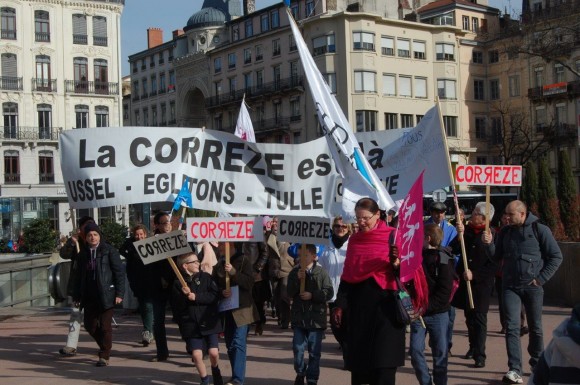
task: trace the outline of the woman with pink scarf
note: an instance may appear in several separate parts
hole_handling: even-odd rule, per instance
[[[337,307],[332,311],[331,321],[335,327],[345,327],[348,348],[345,363],[346,369],[351,371],[351,385],[369,384],[374,385],[394,385],[397,367],[405,365],[405,327],[396,321],[396,312],[395,293],[397,286],[395,275],[400,262],[396,246],[390,245],[395,229],[387,225],[385,212],[380,210],[374,199],[364,198],[357,202],[355,209],[356,218],[360,231],[350,237],[343,271],[336,301]]]

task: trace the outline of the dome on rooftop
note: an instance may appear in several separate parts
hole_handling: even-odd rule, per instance
[[[218,9],[211,7],[203,8],[199,11],[192,15],[189,19],[185,28],[185,30],[202,27],[213,26],[219,26],[224,24],[226,20],[226,17],[224,13]]]

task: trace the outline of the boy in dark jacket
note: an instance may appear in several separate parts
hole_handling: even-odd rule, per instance
[[[293,298],[291,310],[291,322],[294,333],[293,339],[294,367],[297,374],[294,385],[303,385],[305,377],[309,385],[317,384],[320,372],[319,364],[320,360],[322,339],[327,325],[327,317],[326,304],[333,296],[333,287],[329,275],[321,266],[316,263],[316,245],[308,244],[301,248],[300,253],[304,253],[301,257],[302,266],[297,266],[290,272],[288,280],[288,296]],[[307,347],[309,355],[307,366],[304,361],[304,354]],[[300,279],[305,279],[304,291],[300,292]]]
[[[443,232],[437,224],[425,224],[424,229],[423,266],[429,291],[429,302],[428,307],[423,317],[425,328],[418,319],[411,324],[411,338],[410,346],[411,362],[420,385],[447,385],[448,347],[448,334],[450,300],[453,284],[453,260],[451,256],[440,249],[441,242],[443,238]],[[433,373],[431,378],[424,354],[426,333],[429,333],[433,359]]]
[[[192,359],[199,373],[201,380],[200,385],[209,385],[209,378],[203,359],[203,345],[205,340],[208,349],[213,379],[213,384],[222,385],[223,381],[219,367],[218,335],[222,330],[221,322],[218,311],[219,288],[208,273],[200,271],[200,262],[194,252],[178,256],[177,264],[183,273],[187,287],[182,287],[178,279],[174,283],[171,298],[174,320],[178,324],[181,336],[186,343],[186,350],[192,355]]]

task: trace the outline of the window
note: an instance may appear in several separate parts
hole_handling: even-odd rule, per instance
[[[500,117],[492,117],[491,120],[491,128],[490,137],[491,143],[496,145],[502,143],[502,121]]]
[[[73,34],[73,44],[79,44],[84,45],[88,44],[87,27],[87,22],[85,14],[72,14]]]
[[[145,78],[143,78],[141,82],[142,86],[142,98],[146,98],[148,95],[148,80]]]
[[[38,129],[39,127],[38,138],[41,139],[51,139],[52,123],[52,109],[51,105],[47,104],[40,104],[37,106],[38,122]]]
[[[535,113],[536,132],[543,132],[547,125],[546,107],[542,106],[536,108]]]
[[[487,157],[483,156],[477,156],[476,159],[476,164],[479,165],[487,165]]]
[[[415,97],[418,98],[427,98],[427,78],[421,77],[415,77]]]
[[[298,1],[297,2],[291,3],[290,7],[292,15],[295,20],[299,20],[300,18],[300,9]]]
[[[169,74],[169,81],[168,92],[174,92],[175,90],[176,79],[175,78],[175,71],[170,71]]]
[[[383,74],[383,94],[387,96],[396,96],[396,75],[392,74]]]
[[[297,50],[297,47],[295,39],[293,35],[290,35],[289,38],[289,52],[293,52]]]
[[[260,90],[263,88],[264,80],[264,72],[263,70],[259,70],[257,71],[256,72],[256,87],[259,91]]]
[[[222,130],[223,128],[223,118],[221,113],[217,114],[219,115],[214,116],[214,129],[217,130]]]
[[[554,66],[554,83],[564,82],[565,80],[564,66],[562,64],[556,63]]]
[[[150,59],[149,62],[149,66],[150,68],[154,68],[156,66],[156,62],[155,59],[156,55],[154,54],[153,54],[148,58]]]
[[[477,100],[484,100],[484,81],[482,80],[474,80],[474,99]]]
[[[475,120],[475,135],[477,139],[486,139],[486,121],[485,117],[476,117]]]
[[[390,37],[382,36],[381,39],[381,51],[382,55],[394,56],[394,38]]]
[[[433,20],[433,24],[436,25],[455,25],[453,11],[449,13],[435,17]]]
[[[260,61],[263,60],[263,50],[262,45],[256,45],[255,50],[255,59],[256,61]]]
[[[39,151],[39,183],[43,184],[44,183],[54,183],[54,162],[53,153],[50,151]]]
[[[43,55],[37,55],[36,58],[36,78],[33,85],[37,91],[45,91],[49,92],[52,91],[51,74],[51,68],[50,57]]]
[[[219,95],[222,93],[222,82],[220,81],[216,81],[218,82],[214,82],[214,95],[218,96]]]
[[[74,80],[75,92],[80,93],[88,93],[88,61],[86,58],[78,57],[73,59],[74,73]]]
[[[159,81],[159,92],[161,93],[165,93],[166,91],[166,76],[165,72],[163,72],[160,74]]]
[[[475,51],[475,49],[472,53],[472,62],[475,64],[483,64],[483,52],[481,51]]]
[[[244,56],[244,64],[248,64],[251,63],[251,48],[245,48],[243,52]]]
[[[306,5],[306,17],[311,17],[311,16],[315,15],[315,5],[313,0],[307,0]]]
[[[359,50],[374,51],[374,34],[366,32],[353,32],[353,50]]]
[[[149,110],[146,106],[142,111],[143,117],[143,126],[150,126],[149,119]]]
[[[264,14],[262,15],[261,16],[261,32],[266,32],[270,30],[270,19],[268,14]]]
[[[14,139],[18,138],[18,104],[10,102],[5,102],[7,103],[3,103],[3,117],[4,135],[4,139]]]
[[[555,107],[555,117],[556,123],[559,127],[560,126],[567,123],[567,109],[566,104],[561,103],[563,104],[557,104]]]
[[[139,82],[134,80],[132,90],[133,99],[136,100],[135,98],[139,96]]]
[[[5,184],[20,184],[19,159],[19,155],[18,151],[10,150],[4,152],[4,164]]]
[[[496,100],[500,98],[500,86],[499,79],[492,79],[494,80],[490,80],[490,100]]]
[[[513,76],[509,76],[509,96],[512,97],[520,96],[520,86],[519,75],[511,75]]]
[[[437,82],[438,92],[438,96],[442,99],[456,99],[456,81],[448,79],[438,79]]]
[[[439,60],[454,61],[454,50],[455,46],[453,44],[443,43],[436,43],[436,59]]]
[[[252,75],[251,73],[248,73],[244,74],[244,88],[246,93],[251,93],[252,81]]]
[[[235,77],[228,79],[229,83],[229,85],[230,95],[233,96],[235,95],[236,88],[237,86],[237,82]]]
[[[401,114],[401,128],[407,128],[412,127],[414,126],[413,121],[413,115],[411,114]]]
[[[108,83],[108,64],[106,60],[102,59],[94,59],[94,71],[95,89],[95,93],[100,94],[109,94]]]
[[[327,74],[323,74],[323,76],[332,94],[336,94],[337,90],[337,86],[336,73],[325,73]]]
[[[399,128],[398,127],[398,115],[395,113],[385,113],[385,128],[386,130]]]
[[[414,58],[422,60],[426,59],[426,46],[425,42],[421,41],[413,41],[413,48]]]
[[[76,127],[74,128],[88,128],[89,123],[88,122],[89,107],[86,105],[76,105],[75,107],[76,123]]]
[[[228,68],[230,69],[234,69],[236,66],[236,54],[234,53],[229,53],[228,56]]]
[[[222,69],[221,57],[219,57],[214,59],[214,73],[220,73]]]
[[[356,110],[356,127],[357,132],[367,132],[376,131],[376,127],[377,111],[363,110]]]
[[[135,119],[135,123],[138,127],[139,126],[141,125],[140,112],[137,110],[134,111]]]
[[[406,58],[410,57],[410,42],[409,40],[401,39],[397,39],[397,53],[399,57],[406,57]]]
[[[167,122],[167,107],[166,103],[162,103],[160,106],[161,116],[161,126],[165,126]]]
[[[95,109],[96,123],[96,127],[108,127],[109,125],[109,108],[106,106],[96,106]],[[156,124],[156,118],[155,120],[155,126]]]
[[[535,74],[534,78],[535,82],[535,87],[542,87],[544,83],[543,76],[543,67],[536,67],[534,70]]]
[[[17,55],[10,53],[1,53],[1,70],[0,85],[0,89],[9,90],[22,90],[22,83],[21,79],[17,75]]]
[[[416,115],[416,119],[417,125],[420,123],[424,116],[425,115]]]
[[[272,40],[272,51],[273,49],[272,55],[274,56],[278,56],[281,54],[281,50],[280,39],[274,39],[276,40]]]
[[[2,7],[0,10],[0,26],[1,30],[0,35],[1,39],[16,40],[16,12],[14,8]]]
[[[331,35],[323,36],[313,39],[313,56],[315,56],[327,53],[335,52],[335,38],[334,34]]]
[[[458,136],[457,127],[457,117],[453,116],[443,116],[443,119],[447,137],[456,137]]]
[[[355,79],[355,92],[376,92],[375,81],[376,73],[368,71],[354,71]]]
[[[493,64],[494,63],[498,63],[499,61],[499,51],[497,50],[491,50],[489,53],[489,63]]]
[[[275,90],[280,90],[281,86],[281,66],[279,65],[277,65],[273,67],[273,76],[274,86]]]
[[[470,26],[469,17],[467,16],[462,16],[462,29],[465,30],[470,30]]]
[[[292,121],[297,121],[301,120],[300,102],[300,98],[296,96],[296,98],[290,100],[290,110],[291,114],[290,119]]]
[[[294,86],[300,85],[299,82],[299,72],[298,74],[299,69],[298,65],[298,61],[292,61],[289,63],[290,67],[290,71],[291,87],[296,87]]]
[[[252,19],[245,21],[245,37],[248,38],[252,36],[253,36],[253,21]]]
[[[35,11],[35,42],[50,42],[50,32],[49,13],[45,11]]]
[[[479,19],[475,17],[472,17],[472,32],[477,33],[479,32]]]
[[[399,96],[404,97],[410,97],[412,96],[411,83],[411,76],[406,76],[400,75],[399,78]]]
[[[151,107],[152,113],[152,126],[158,126],[158,119],[157,106],[153,106]]]
[[[280,25],[279,12],[276,8],[276,10],[273,10],[270,15],[271,17],[271,28],[274,29],[279,27]]]
[[[98,46],[108,46],[107,31],[107,19],[102,16],[93,16],[93,45]]]

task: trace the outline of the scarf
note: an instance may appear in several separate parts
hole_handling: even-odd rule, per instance
[[[341,237],[333,233],[331,238],[332,242],[336,249],[340,249],[349,238],[349,234],[347,233],[343,236]]]
[[[383,220],[379,220],[375,228],[367,232],[359,232],[352,235],[349,240],[343,272],[341,279],[349,283],[359,283],[369,278],[373,278],[382,289],[397,290],[397,285],[392,267],[389,260],[389,240],[391,232],[396,229],[387,226]]]
[[[471,223],[468,223],[468,225],[473,231],[476,235],[482,233],[485,229],[485,223],[480,225],[475,225]]]

